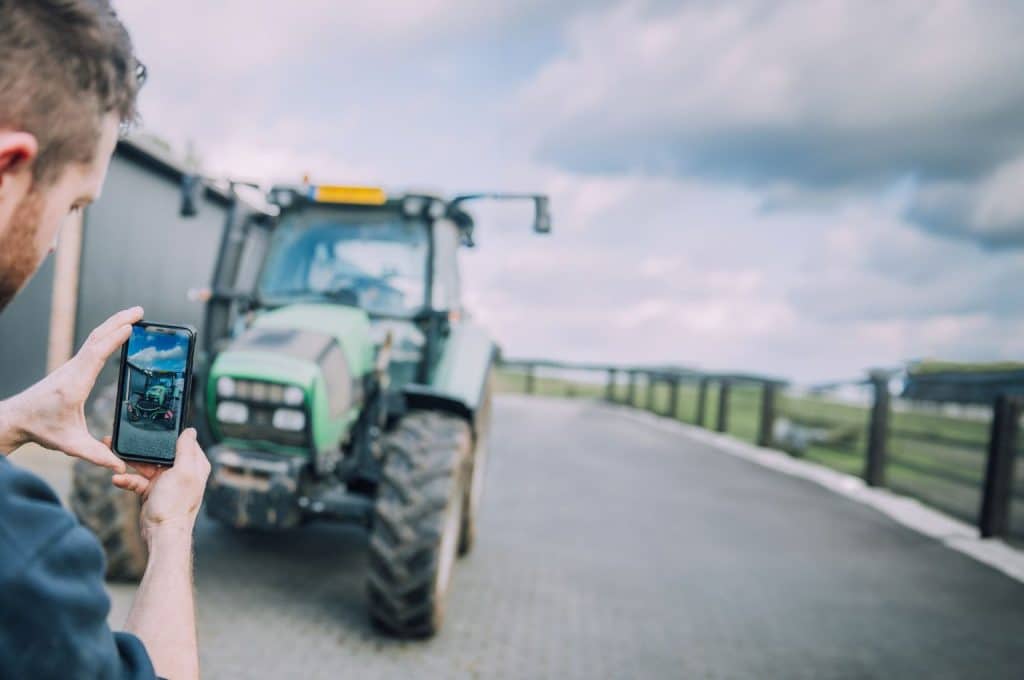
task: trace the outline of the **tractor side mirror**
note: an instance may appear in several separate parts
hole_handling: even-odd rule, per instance
[[[546,234],[551,232],[551,219],[549,209],[549,200],[547,196],[538,196],[534,197],[535,207],[534,232],[542,234]]]
[[[200,175],[186,174],[182,176],[181,185],[181,200],[179,213],[181,217],[195,217],[198,213],[198,208],[200,191],[202,186]]]
[[[536,233],[543,234],[550,233],[552,228],[549,206],[549,197],[541,194],[485,193],[458,195],[450,202],[448,216],[458,225],[463,236],[463,243],[468,246],[472,246],[472,218],[461,208],[462,204],[468,201],[484,199],[497,200],[514,200],[519,201],[530,200],[534,202],[535,212],[533,228]]]

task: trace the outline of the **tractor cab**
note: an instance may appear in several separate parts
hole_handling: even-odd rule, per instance
[[[438,199],[423,197],[387,197],[382,191],[317,187],[306,191],[276,187],[270,194],[282,210],[268,245],[266,258],[256,284],[254,298],[258,307],[269,310],[300,303],[345,305],[363,310],[369,319],[372,342],[377,349],[390,337],[389,375],[395,386],[429,380],[428,362],[424,361],[428,335],[435,314],[445,318],[461,308],[455,253],[459,243],[458,227],[450,220],[443,219],[444,204]]]
[[[457,249],[474,245],[475,222],[466,208],[470,202],[484,199],[530,201],[535,207],[534,231],[543,234],[551,230],[546,195],[481,193],[458,195],[449,199],[422,193],[390,194],[379,188],[305,184],[275,186],[259,201],[243,200],[242,186],[237,189],[236,204],[226,228],[211,288],[197,295],[208,303],[200,365],[208,366],[215,355],[262,313],[298,305],[344,306],[365,311],[375,349],[389,341],[389,373],[393,386],[430,383],[436,373],[452,320],[464,319]],[[188,214],[193,202],[186,193],[182,214]]]
[[[449,200],[426,194],[389,195],[379,188],[330,186],[276,186],[269,193],[269,200],[280,209],[253,293],[252,308],[269,309],[300,303],[345,305],[362,309],[369,318],[374,346],[378,348],[388,339],[390,355],[389,370],[392,384],[429,383],[441,337],[447,333],[449,321],[463,316],[457,253],[459,246],[473,246],[473,219],[463,208],[464,202],[492,195],[465,195]],[[548,230],[546,199],[541,196],[499,196],[495,198],[521,198],[538,201],[538,231]]]

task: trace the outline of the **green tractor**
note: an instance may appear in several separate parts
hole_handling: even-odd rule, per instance
[[[175,381],[178,374],[171,372],[149,370],[138,367],[129,362],[131,372],[128,384],[129,395],[124,404],[128,421],[134,423],[143,422],[157,424],[166,429],[173,429],[177,424],[173,403],[175,395]],[[143,383],[138,390],[132,390],[132,386],[136,381],[132,376],[143,376]]]
[[[401,637],[427,637],[439,631],[454,561],[473,547],[486,465],[495,342],[461,308],[457,248],[473,245],[474,222],[465,205],[477,199],[528,200],[534,204],[534,230],[542,234],[551,230],[545,195],[472,194],[447,199],[427,194],[388,194],[377,188],[299,185],[274,187],[263,200],[242,200],[236,186],[210,290],[200,295],[207,303],[203,332],[206,355],[197,370],[193,424],[199,427],[212,468],[205,504],[207,516],[237,529],[288,530],[315,519],[354,523],[369,531],[368,605],[371,618],[383,631]],[[110,578],[138,578],[146,561],[129,500],[94,479],[103,474],[78,466],[72,502],[81,519],[106,540]],[[182,214],[194,213],[196,182],[185,183]]]

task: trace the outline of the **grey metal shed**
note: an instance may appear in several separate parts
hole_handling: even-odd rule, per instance
[[[202,193],[198,216],[186,219],[179,216],[180,186],[186,169],[157,147],[142,140],[122,140],[115,151],[101,198],[86,210],[81,225],[67,226],[57,253],[43,267],[0,318],[0,336],[4,352],[0,353],[0,399],[18,392],[70,357],[94,327],[115,311],[136,304],[144,305],[149,320],[200,326],[203,312],[203,303],[189,300],[189,289],[208,287],[228,207],[227,195],[211,188]],[[99,385],[116,379],[114,361],[106,366]]]

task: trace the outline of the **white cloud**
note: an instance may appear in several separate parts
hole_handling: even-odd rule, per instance
[[[938,234],[971,239],[991,248],[1024,248],[1024,154],[1012,161],[1000,165],[977,181],[943,181],[926,183],[917,190],[908,206],[908,217]]]
[[[1013,162],[1000,167],[980,184],[972,222],[983,232],[996,238],[1003,237],[1015,237],[1024,242],[1024,156]]]
[[[348,3],[341,5],[333,0],[304,0],[290,3],[243,0],[182,0],[173,4],[157,0],[136,0],[118,5],[118,12],[130,28],[141,56],[158,64],[173,64],[221,80],[301,62],[325,50],[355,58],[369,50],[377,61],[390,55],[403,56],[414,53],[431,40],[442,39],[471,27],[494,13],[482,8],[461,4],[454,0],[390,0],[380,3]],[[338,71],[359,67],[373,68],[374,62],[345,62],[338,60]]]
[[[298,183],[306,173],[316,181],[359,184],[386,181],[379,169],[363,164],[354,163],[331,148],[333,140],[348,138],[358,134],[353,124],[340,115],[329,123],[312,120],[304,120],[294,114],[262,125],[247,122],[225,131],[204,148],[204,152],[210,160],[206,162],[206,170],[214,174],[251,178],[262,181],[277,181]],[[253,139],[261,140],[254,145]]]
[[[145,367],[152,367],[159,363],[185,359],[185,348],[179,344],[170,348],[159,350],[155,347],[151,346],[145,348],[133,354],[128,357],[129,361],[137,365]]]
[[[943,163],[973,165],[973,157],[998,155],[1006,149],[991,147],[999,116],[1017,110],[1024,96],[1024,86],[1009,64],[1024,65],[1024,44],[1014,38],[1023,11],[1012,3],[930,2],[923,0],[875,5],[849,0],[816,3],[743,0],[728,3],[688,2],[669,12],[652,10],[646,2],[631,0],[600,14],[580,18],[570,33],[567,55],[546,67],[524,95],[551,131],[569,144],[610,144],[611,153],[619,153],[625,140],[646,154],[653,143],[666,143],[666,152],[689,162],[736,164],[736,171],[749,171],[753,153],[775,151],[775,173],[834,170],[836,177],[807,178],[825,182],[924,167],[939,172]],[[728,135],[738,135],[737,143],[746,142],[750,132],[763,137],[763,149],[728,148]],[[964,132],[990,143],[962,158],[968,144]],[[1020,142],[1024,123],[1004,120]],[[803,145],[821,140],[831,145],[810,149]],[[714,151],[721,158],[697,158]],[[987,121],[986,130],[970,127]],[[853,145],[873,141],[866,149]]]
[[[804,380],[854,376],[871,366],[891,366],[913,357],[936,356],[964,359],[1008,358],[1024,354],[1024,295],[1013,282],[1024,269],[1024,255],[1015,252],[989,253],[967,243],[934,237],[900,219],[901,204],[885,199],[848,201],[846,206],[808,214],[761,212],[755,192],[740,192],[681,180],[564,176],[557,183],[571,197],[556,203],[556,232],[546,241],[515,231],[481,234],[481,251],[467,257],[468,302],[513,356],[546,356],[592,361],[665,362],[772,373]],[[596,186],[606,190],[600,203],[572,199],[591,194]],[[557,228],[564,221],[574,229]]]
[[[1005,238],[1021,214],[1015,188],[1024,144],[1020,111],[1024,86],[1012,68],[1024,50],[1004,5],[959,2],[866,4],[845,0],[817,3],[705,2],[651,4],[632,0],[553,7],[548,3],[394,3],[352,8],[334,3],[127,2],[123,10],[152,75],[142,102],[146,122],[173,141],[196,140],[209,168],[237,176],[293,180],[310,171],[316,179],[430,186],[450,193],[483,189],[550,192],[556,232],[542,239],[529,233],[529,209],[477,209],[479,249],[464,256],[465,303],[498,337],[508,354],[600,361],[667,362],[767,372],[800,379],[843,377],[912,357],[1007,358],[1024,354],[1023,302],[1012,281],[1024,264],[1013,252],[991,253],[914,228],[901,216],[908,204],[915,220],[930,194],[950,234],[968,228]],[[536,69],[509,67],[520,44],[536,37],[538,16],[555,25],[554,59]],[[491,74],[498,68],[518,75],[506,82]],[[557,164],[541,164],[532,152],[538,148]],[[909,172],[915,175],[890,186],[888,178]],[[492,44],[511,46],[496,55]]]
[[[1021,3],[917,0],[877,4],[854,0],[766,2],[759,0],[681,3],[666,11],[641,0],[628,0],[606,11],[581,18],[572,26],[564,56],[548,65],[524,91],[522,104],[539,128],[535,137],[540,156],[565,168],[587,172],[697,175],[777,190],[776,207],[823,193],[835,199],[836,189],[875,192],[907,175],[923,182],[922,206],[911,215],[922,215],[929,205],[951,203],[929,195],[949,190],[932,182],[954,182],[972,209],[960,220],[943,222],[946,231],[1004,243],[1024,243],[1024,211],[1019,202],[1021,173],[1012,161],[1024,152],[1024,81],[1016,76],[1024,67],[1024,43],[1016,34],[1024,16]]]

